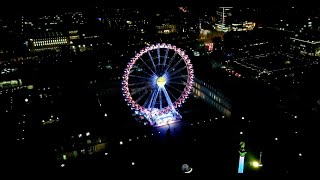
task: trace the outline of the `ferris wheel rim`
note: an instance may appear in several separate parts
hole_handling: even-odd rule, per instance
[[[170,111],[176,108],[180,105],[184,103],[184,101],[188,96],[190,94],[193,83],[194,76],[193,71],[193,66],[188,56],[189,55],[186,55],[185,51],[180,48],[178,48],[174,45],[163,43],[162,44],[158,43],[157,44],[153,44],[141,49],[138,53],[136,53],[134,57],[130,59],[124,71],[122,85],[123,94],[125,99],[131,107],[132,108],[136,110],[145,114],[151,114],[153,110],[154,109],[147,108],[135,102],[129,90],[130,89],[128,84],[129,80],[130,72],[137,60],[143,55],[155,49],[164,48],[171,50],[172,50],[180,56],[183,60],[185,64],[187,71],[187,82],[182,92],[179,97],[173,102],[171,107],[168,103],[168,105],[162,109],[157,109],[156,112],[158,114],[168,113]]]

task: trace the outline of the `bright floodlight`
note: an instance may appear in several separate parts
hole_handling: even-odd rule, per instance
[[[261,167],[263,165],[261,164],[257,161],[253,161],[252,164],[253,167],[256,168]]]
[[[164,86],[166,83],[166,78],[162,76],[158,78],[157,81],[157,85],[160,87],[164,87]]]
[[[256,161],[255,161],[252,163],[253,167],[259,167],[259,163]]]

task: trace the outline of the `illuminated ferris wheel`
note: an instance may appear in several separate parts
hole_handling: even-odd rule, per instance
[[[181,115],[178,113],[176,108],[180,107],[191,92],[194,76],[193,71],[193,67],[188,56],[183,50],[172,45],[163,43],[153,45],[143,48],[140,52],[136,53],[135,57],[131,58],[124,71],[122,85],[123,95],[129,106],[138,114],[143,116],[154,126],[158,126],[170,123],[181,119]]]

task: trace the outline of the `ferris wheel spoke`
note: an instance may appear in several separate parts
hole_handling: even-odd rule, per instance
[[[166,89],[167,88],[163,88],[163,91],[168,105],[172,107],[173,105],[172,101]]]
[[[155,71],[157,72],[156,65],[155,67],[154,61],[150,53],[150,51],[148,51],[148,53],[150,60],[152,63]],[[155,74],[155,73],[154,72],[154,74]]]
[[[171,68],[170,66],[170,70],[168,66],[167,70],[165,72],[166,73],[170,73],[176,66],[180,64],[181,61],[182,63],[183,59],[182,57],[180,60],[175,63],[177,64],[174,64]],[[169,69],[169,72],[168,70]]]
[[[152,94],[151,98],[148,100],[148,110],[150,108],[154,97],[156,93],[156,91],[153,91]]]
[[[141,79],[145,79],[150,80],[150,79],[151,78],[137,75],[131,75],[131,74],[128,76],[137,78]]]
[[[143,107],[147,107],[148,103],[150,100],[150,99],[154,92],[152,91],[153,92],[149,93],[148,97],[144,102]],[[149,90],[148,92],[150,92]]]
[[[186,69],[186,66],[183,66],[183,67],[177,70],[176,70],[169,75],[172,76],[180,72],[185,69]]]
[[[188,75],[180,75],[178,76],[170,76],[170,80],[181,78],[182,79],[183,78],[187,79],[188,77]]]
[[[159,94],[159,99],[160,107],[160,111],[162,108],[162,88],[160,88],[159,91],[160,91]]]
[[[152,107],[153,108],[154,107],[154,103],[152,103],[156,100],[158,92],[159,92],[159,90],[157,87],[155,91],[154,91],[152,96],[149,102],[148,108]]]
[[[148,94],[148,90],[144,90],[146,91],[135,101],[137,103],[141,100]]]
[[[180,82],[173,82],[171,80],[169,84],[176,84],[183,85],[187,85],[187,82],[184,81]]]
[[[145,63],[145,61],[141,57],[139,57],[140,59],[146,65],[146,67],[148,67],[148,68],[153,74],[156,75],[156,73],[150,67],[147,63]],[[153,62],[153,61],[152,61]],[[154,64],[154,63],[153,63]]]
[[[128,86],[134,86],[145,85],[149,82],[146,81],[145,82],[133,83],[128,84]]]
[[[168,56],[169,48],[167,48],[166,51],[164,58],[163,67],[165,67],[167,58]]]
[[[177,52],[175,52],[173,56],[171,58],[169,62],[165,71],[166,72],[172,63],[174,59],[177,54]],[[166,65],[165,63],[164,65]]]
[[[147,77],[149,77],[153,76],[147,72],[143,70],[139,72],[142,72],[147,75],[149,76]]]
[[[156,94],[153,99],[152,104],[152,106],[150,107],[154,108],[155,106],[155,104],[157,100],[160,90],[160,88],[158,88]]]
[[[131,95],[134,95],[144,90],[149,86],[147,84],[146,86],[138,88],[133,88],[132,91]]]
[[[181,93],[182,95],[183,92],[172,86],[168,84],[167,85],[167,86]]]
[[[167,93],[168,91],[170,95],[176,100],[178,98],[176,98],[174,94],[173,96],[173,94],[167,87],[166,91],[167,89]]]
[[[160,47],[158,47],[157,50],[158,61],[158,65],[160,65]]]
[[[131,75],[134,75],[141,76],[149,78],[149,77],[154,76],[146,71],[148,70],[144,70],[144,69],[140,71],[135,73],[131,73]]]

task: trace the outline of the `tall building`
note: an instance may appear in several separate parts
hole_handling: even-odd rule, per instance
[[[196,78],[194,83],[193,90],[194,96],[203,100],[208,104],[213,107],[223,115],[227,117],[231,117],[232,106],[230,102],[230,99],[219,89],[215,87],[213,83],[206,81],[201,80]]]
[[[221,31],[225,32],[230,31],[231,28],[229,20],[232,15],[232,7],[219,7],[219,9],[217,11],[217,21],[215,25],[215,27],[217,31]]]

